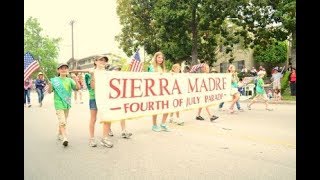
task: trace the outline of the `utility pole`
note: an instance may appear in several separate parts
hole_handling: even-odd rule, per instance
[[[73,20],[70,21],[71,29],[71,31],[72,35],[71,33],[72,39],[72,61],[74,61],[74,45],[73,30],[73,24],[76,22]],[[74,69],[77,69],[77,61],[75,67]]]

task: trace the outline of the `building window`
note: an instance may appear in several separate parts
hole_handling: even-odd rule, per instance
[[[236,70],[236,71],[240,72],[244,66],[245,61],[244,60],[240,60],[238,61],[234,61],[231,63],[235,66]],[[220,72],[223,73],[227,72],[227,69],[230,63],[226,62],[224,63],[220,63]]]

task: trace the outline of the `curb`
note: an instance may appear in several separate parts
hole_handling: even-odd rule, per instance
[[[288,101],[284,100],[280,101],[275,101],[271,100],[267,103],[272,104],[294,104],[295,106],[296,102],[297,101]],[[250,102],[251,99],[247,100],[244,100],[239,102]],[[258,101],[259,104],[259,102],[264,103],[262,101]]]

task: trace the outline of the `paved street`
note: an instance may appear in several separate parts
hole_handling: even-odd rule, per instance
[[[33,107],[24,109],[24,180],[33,180],[55,179],[64,180],[86,180],[91,179],[104,180],[108,179],[123,180],[130,179],[145,180],[182,180],[186,179],[209,180],[291,180],[296,179],[296,104],[270,104],[274,111],[266,111],[262,103],[253,104],[252,110],[247,110],[245,101],[241,104],[245,111],[234,114],[229,114],[225,111],[218,111],[218,106],[210,108],[219,118],[214,123],[210,122],[205,110],[201,111],[205,121],[195,121],[197,110],[186,111],[180,113],[181,118],[185,120],[185,126],[170,124],[171,132],[152,132],[151,127],[151,117],[144,117],[139,119],[127,121],[127,129],[134,134],[131,139],[121,139],[120,134],[120,122],[112,123],[112,129],[115,135],[111,138],[114,144],[113,149],[100,146],[93,148],[88,146],[88,140],[89,134],[88,129],[89,119],[88,96],[87,92],[83,92],[84,104],[73,104],[68,121],[68,132],[69,146],[65,148],[56,138],[58,121],[55,112],[53,102],[53,94],[46,95],[41,109],[36,102],[37,94],[31,93]],[[102,126],[97,122],[96,127],[96,134],[100,139],[102,132]],[[228,107],[229,103],[225,103],[224,109]],[[160,122],[160,115],[157,122]]]

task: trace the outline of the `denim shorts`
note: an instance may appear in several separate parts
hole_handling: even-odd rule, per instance
[[[97,110],[96,100],[94,99],[90,99],[89,102],[89,106],[90,110]]]

